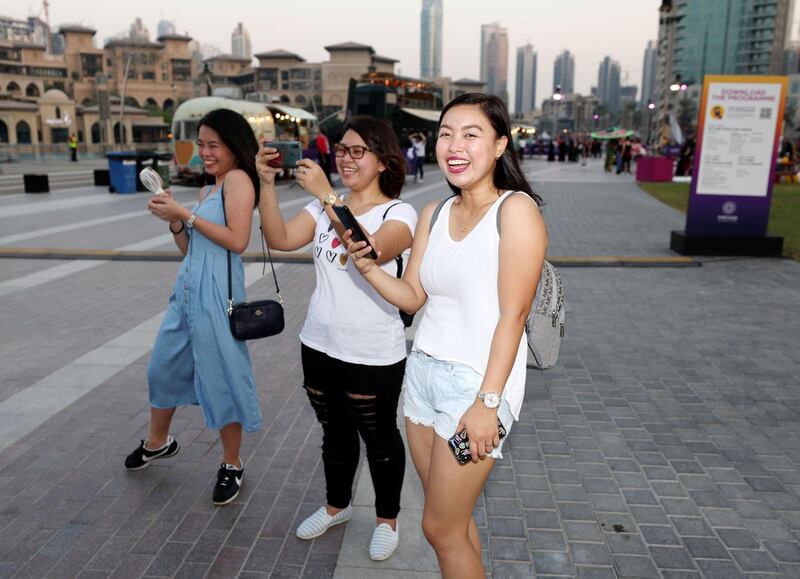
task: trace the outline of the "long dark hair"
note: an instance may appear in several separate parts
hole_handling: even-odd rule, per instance
[[[377,156],[386,169],[379,175],[379,186],[382,193],[393,199],[398,197],[405,182],[406,166],[397,138],[390,124],[381,119],[367,116],[353,116],[346,124],[343,130],[343,134],[348,130],[352,130],[362,138],[371,152]]]
[[[232,152],[237,162],[236,166],[247,174],[253,183],[255,194],[255,203],[256,207],[259,201],[260,185],[255,163],[255,158],[258,151],[258,143],[249,124],[243,116],[231,110],[220,108],[208,112],[200,121],[198,127],[205,126],[215,131],[224,143]]]
[[[519,164],[516,153],[513,148],[509,116],[505,104],[499,97],[480,93],[466,93],[451,100],[442,110],[439,121],[440,125],[445,115],[451,108],[461,105],[477,105],[490,123],[498,138],[506,136],[508,143],[502,155],[496,162],[492,177],[492,182],[495,188],[501,191],[523,191],[536,201],[537,205],[542,205],[542,198],[534,192]],[[461,195],[461,189],[447,182],[451,189],[456,195]]]

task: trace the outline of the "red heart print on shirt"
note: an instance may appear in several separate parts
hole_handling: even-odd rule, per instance
[[[331,247],[334,249],[336,249],[341,243],[340,239],[338,237],[334,237],[333,241],[332,239]]]

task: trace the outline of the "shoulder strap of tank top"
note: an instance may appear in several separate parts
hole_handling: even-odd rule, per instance
[[[456,196],[451,194],[451,196],[440,201],[433,212],[429,226],[429,233],[431,232],[436,221],[444,205],[448,200]]]

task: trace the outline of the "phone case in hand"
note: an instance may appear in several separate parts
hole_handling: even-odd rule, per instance
[[[332,208],[344,227],[352,231],[352,238],[354,242],[363,241],[369,245],[369,241],[366,234],[355,217],[350,209],[345,205],[333,205]],[[371,249],[367,255],[373,260],[377,260],[378,256],[374,249]]]
[[[463,465],[471,460],[471,455],[468,436],[465,430],[454,435],[447,441],[459,464]],[[506,430],[498,418],[498,434],[500,441],[506,436]]]

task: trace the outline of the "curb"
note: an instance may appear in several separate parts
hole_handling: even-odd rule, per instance
[[[70,249],[56,248],[20,248],[0,248],[0,258],[71,260],[147,261],[165,262],[182,260],[183,256],[178,251],[128,251],[81,248]],[[701,261],[689,257],[679,256],[553,256],[547,258],[551,263],[559,267],[636,267],[640,268],[655,267],[698,267],[702,265]],[[295,263],[312,264],[313,260],[310,252],[273,252],[273,261],[281,263]],[[263,260],[262,255],[255,252],[247,252],[241,255],[243,262],[259,262]]]

